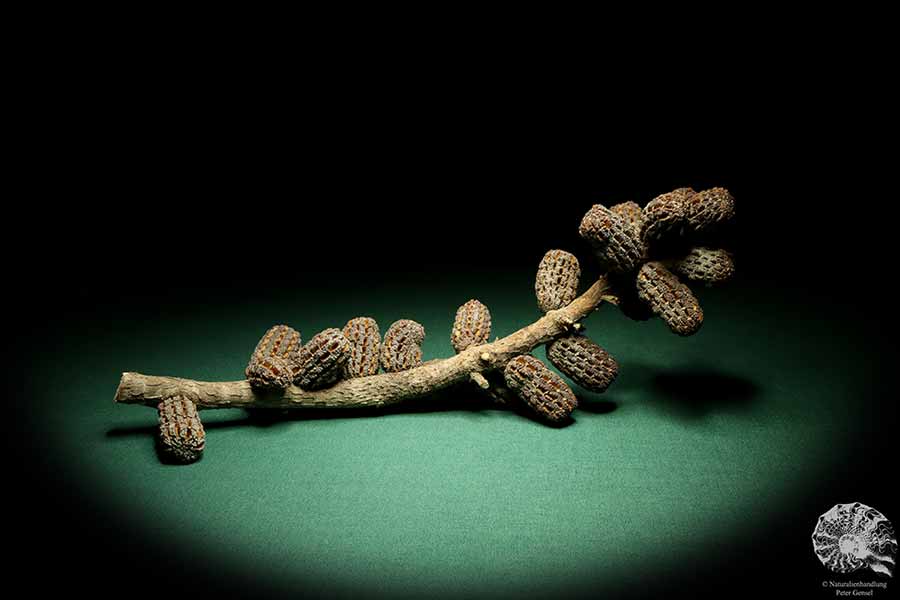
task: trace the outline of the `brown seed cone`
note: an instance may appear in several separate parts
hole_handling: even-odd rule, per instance
[[[694,190],[690,188],[679,188],[656,197],[645,207],[643,212],[642,237],[645,243],[650,245],[667,237],[677,237],[681,235],[686,216],[686,201],[694,194]]]
[[[727,189],[719,187],[699,192],[690,197],[686,202],[685,217],[691,232],[695,234],[707,234],[715,231],[734,217],[735,211],[735,201]]]
[[[344,336],[349,340],[351,347],[351,354],[344,368],[344,374],[345,378],[363,377],[377,374],[380,365],[381,345],[381,337],[378,325],[374,319],[367,317],[358,317],[348,321],[343,330]]]
[[[392,324],[385,334],[382,346],[381,363],[384,372],[399,372],[413,368],[422,364],[422,351],[420,346],[425,337],[425,331],[422,325],[414,321],[406,319],[401,319]]]
[[[711,284],[724,283],[733,277],[735,270],[733,258],[731,254],[725,250],[719,249],[711,249],[703,247],[698,247],[691,249],[688,255],[675,262],[671,270],[689,280]]]
[[[476,299],[471,299],[460,307],[457,311],[451,334],[451,342],[456,352],[461,352],[471,346],[483,344],[488,341],[491,330],[491,317],[489,309],[482,303]]]
[[[181,396],[175,396],[166,399],[158,404],[159,438],[159,445],[162,452],[167,458],[174,462],[185,464],[193,462],[201,458],[205,445],[205,432],[196,407],[193,402]]]
[[[641,268],[637,278],[637,286],[639,297],[647,303],[656,315],[662,318],[674,333],[684,336],[692,335],[698,331],[703,321],[703,313],[698,301],[687,286],[680,282],[677,277],[658,262],[648,262]]]
[[[578,260],[575,256],[562,250],[550,250],[544,256],[539,265],[535,281],[535,291],[539,308],[544,312],[563,308],[573,301],[577,295],[581,270]]]
[[[610,206],[610,211],[635,227],[640,231],[643,220],[643,212],[640,206],[635,202],[630,201]]]
[[[510,360],[503,372],[507,385],[539,415],[548,421],[556,423],[568,418],[577,405],[576,397],[564,380],[545,366],[540,360],[530,355],[519,355]]]
[[[580,387],[593,392],[604,392],[617,376],[619,367],[615,359],[605,350],[587,337],[574,335],[559,338],[547,346],[547,356],[551,363]]]
[[[277,356],[261,357],[254,355],[245,371],[246,378],[252,387],[263,390],[283,390],[290,386],[293,380],[293,374],[295,367],[295,362]]]
[[[646,258],[646,248],[638,230],[620,217],[613,215],[611,233],[605,246],[596,249],[595,254],[601,266],[606,269],[608,273],[618,274],[631,272],[637,269]]]
[[[268,330],[258,343],[252,355],[245,372],[246,377],[253,387],[265,389],[285,389],[290,385],[292,380],[291,367],[297,356],[301,344],[300,333],[286,325],[276,325]]]
[[[338,328],[329,328],[317,334],[305,345],[300,349],[297,359],[294,364],[293,375],[294,384],[305,390],[314,390],[328,387],[338,381],[343,374],[345,364],[349,360],[351,353],[351,343]]]
[[[605,246],[613,233],[614,223],[619,217],[613,213],[606,207],[600,204],[594,204],[584,216],[579,227],[579,235],[588,242],[595,248],[601,248]]]

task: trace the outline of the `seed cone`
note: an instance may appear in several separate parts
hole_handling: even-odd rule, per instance
[[[734,217],[735,213],[735,200],[726,188],[718,187],[702,191],[690,197],[685,204],[685,215],[687,223],[693,233],[702,235],[714,232]]]
[[[245,371],[246,378],[252,387],[262,390],[283,390],[290,386],[293,380],[294,363],[278,356],[258,357],[253,356]]]
[[[488,341],[491,330],[491,317],[489,309],[482,303],[476,299],[472,299],[461,306],[457,311],[451,334],[451,342],[456,352],[461,352],[471,346],[483,344]]]
[[[637,286],[639,297],[647,303],[656,315],[662,318],[673,332],[679,335],[686,336],[696,333],[702,324],[703,318],[703,313],[698,301],[687,286],[680,282],[677,277],[658,262],[648,262],[641,268],[637,278]]]
[[[620,218],[604,206],[600,204],[594,204],[584,216],[579,227],[579,235],[588,242],[595,248],[603,248],[609,240],[613,232],[614,222]]]
[[[595,255],[602,266],[610,273],[615,274],[632,272],[637,269],[646,258],[646,250],[643,242],[640,237],[639,231],[621,219],[617,218],[613,234],[605,247],[596,251]]]
[[[544,256],[539,265],[535,281],[535,291],[539,308],[544,312],[565,307],[576,298],[581,270],[578,260],[575,256],[562,250],[550,250]]]
[[[292,377],[291,370],[292,364],[296,359],[301,342],[300,333],[286,325],[276,325],[268,330],[258,343],[251,357],[244,374],[253,387],[263,389],[286,389],[291,383]]]
[[[691,249],[688,255],[674,263],[673,271],[689,280],[711,284],[722,283],[732,278],[735,271],[734,263],[731,253],[721,249],[711,249],[703,247],[698,247]]]
[[[610,273],[622,273],[635,270],[645,258],[646,252],[644,245],[639,233],[629,222],[602,205],[598,204],[592,207],[584,217],[579,229],[580,235],[594,247],[596,256],[602,266]]]
[[[351,353],[351,343],[343,334],[341,330],[334,328],[329,328],[315,335],[307,344],[300,348],[297,359],[294,364],[293,373],[294,384],[305,390],[314,390],[328,387],[338,381],[343,373],[345,364],[349,360]]]
[[[546,367],[540,360],[530,355],[520,355],[511,359],[504,370],[504,377],[508,387],[516,393],[539,415],[548,421],[556,423],[568,418],[577,405],[577,399],[565,381]]]
[[[422,325],[414,321],[406,319],[401,319],[392,324],[384,336],[382,347],[381,362],[384,372],[399,372],[413,368],[422,364],[422,351],[420,346],[425,337],[425,331]]]
[[[205,432],[196,408],[193,402],[181,396],[175,396],[164,400],[158,404],[159,438],[160,449],[165,456],[174,462],[185,464],[193,462],[201,458],[205,445]]]
[[[381,337],[378,325],[374,319],[367,317],[358,317],[348,321],[343,330],[343,335],[349,340],[351,351],[350,356],[344,367],[344,378],[364,377],[376,374],[379,370],[381,350]]]
[[[583,336],[567,336],[556,340],[547,346],[547,357],[554,366],[578,385],[587,390],[600,393],[605,391],[618,375],[618,365],[616,361],[607,351],[591,340]]]
[[[636,203],[632,201],[629,201],[611,206],[610,211],[618,216],[625,221],[629,223],[640,231],[643,220],[643,212],[640,206]]]
[[[644,218],[642,226],[642,239],[649,245],[662,240],[667,237],[677,237],[681,235],[686,217],[686,201],[693,196],[694,190],[690,188],[679,188],[656,197],[644,209]]]

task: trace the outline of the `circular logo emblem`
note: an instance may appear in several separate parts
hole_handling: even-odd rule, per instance
[[[820,561],[830,570],[840,573],[848,573],[864,568],[868,568],[878,573],[892,576],[898,544],[890,521],[878,511],[857,501],[851,504],[838,504],[819,517],[812,536],[813,548]]]

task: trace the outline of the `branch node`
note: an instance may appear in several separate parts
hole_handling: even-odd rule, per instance
[[[486,378],[479,372],[471,372],[469,376],[472,381],[481,388],[487,390],[490,386],[490,385]]]

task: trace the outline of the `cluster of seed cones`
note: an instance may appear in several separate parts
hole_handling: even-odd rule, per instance
[[[734,214],[734,200],[725,188],[716,188],[700,192],[682,188],[653,199],[643,209],[633,201],[613,206],[593,205],[582,220],[578,233],[590,244],[610,282],[613,301],[631,318],[643,320],[657,314],[678,335],[691,335],[700,328],[704,315],[694,294],[679,278],[709,284],[725,282],[735,273],[731,254],[713,245]],[[300,332],[286,325],[274,325],[258,342],[244,374],[253,389],[278,392],[293,384],[307,391],[328,388],[343,379],[374,376],[379,370],[392,374],[421,366],[424,326],[407,318],[393,322],[382,338],[377,322],[368,316],[351,319],[342,329],[325,329],[302,345]],[[513,357],[502,368],[502,382],[487,383],[491,396],[505,404],[517,401],[551,424],[568,420],[578,400],[566,381],[529,353]],[[590,392],[603,393],[618,375],[618,363],[609,353],[574,327],[547,345],[547,359],[571,381]],[[177,395],[158,404],[161,450],[174,462],[193,462],[201,456],[206,438],[195,406],[191,401]],[[581,271],[577,257],[562,250],[549,250],[539,264],[534,286],[539,307],[545,313],[567,307],[578,295]],[[487,343],[491,333],[490,309],[474,298],[458,308],[451,333],[451,342],[456,353]]]
[[[276,325],[267,332],[256,346],[245,372],[247,379],[254,388],[262,390],[282,390],[293,384],[305,390],[315,390],[329,387],[342,379],[375,375],[381,367],[385,372],[397,372],[420,366],[422,359],[421,345],[425,336],[424,328],[413,320],[400,319],[389,327],[382,340],[377,322],[370,317],[359,317],[350,320],[343,329],[329,328],[313,336],[305,345],[301,344],[300,333],[286,325]]]
[[[402,318],[390,326],[382,339],[377,322],[370,317],[358,317],[347,322],[343,329],[329,328],[315,335],[304,345],[298,331],[286,325],[276,325],[269,329],[258,342],[245,369],[245,376],[250,385],[257,391],[275,393],[294,384],[304,390],[317,390],[332,386],[340,380],[374,375],[381,371],[392,373],[414,368],[422,364],[421,345],[425,337],[424,326],[414,321]],[[194,462],[201,457],[205,444],[205,434],[195,406],[190,400],[177,396],[165,400],[158,405],[160,432],[160,448],[165,457],[172,462],[185,463]]]
[[[617,304],[629,318],[643,321],[655,315],[661,318],[674,333],[684,336],[695,334],[703,323],[703,312],[695,295],[679,278],[711,285],[725,282],[735,274],[732,256],[728,251],[716,247],[734,216],[734,200],[727,190],[719,187],[697,193],[689,188],[681,188],[651,200],[643,209],[633,201],[608,207],[600,204],[592,206],[581,222],[579,233],[590,245],[611,286],[610,300]],[[552,423],[566,419],[577,404],[576,396],[563,380],[532,355],[521,355],[508,362],[505,371],[506,384],[538,413]],[[563,374],[580,387],[598,393],[606,390],[618,374],[618,364],[608,352],[578,332],[552,341],[547,347],[547,359]],[[540,262],[535,284],[538,306],[545,312],[565,307],[577,296],[581,269],[577,257],[562,250],[549,250]]]
[[[685,336],[695,334],[703,323],[703,312],[695,295],[679,278],[708,285],[723,283],[734,275],[733,255],[718,246],[735,214],[734,199],[725,188],[717,188],[696,192],[689,188],[681,188],[654,198],[642,209],[632,201],[609,207],[594,205],[583,218],[578,232],[591,245],[598,260],[609,276],[616,301],[625,314],[634,320],[646,320],[655,314],[661,318],[674,333]]]

